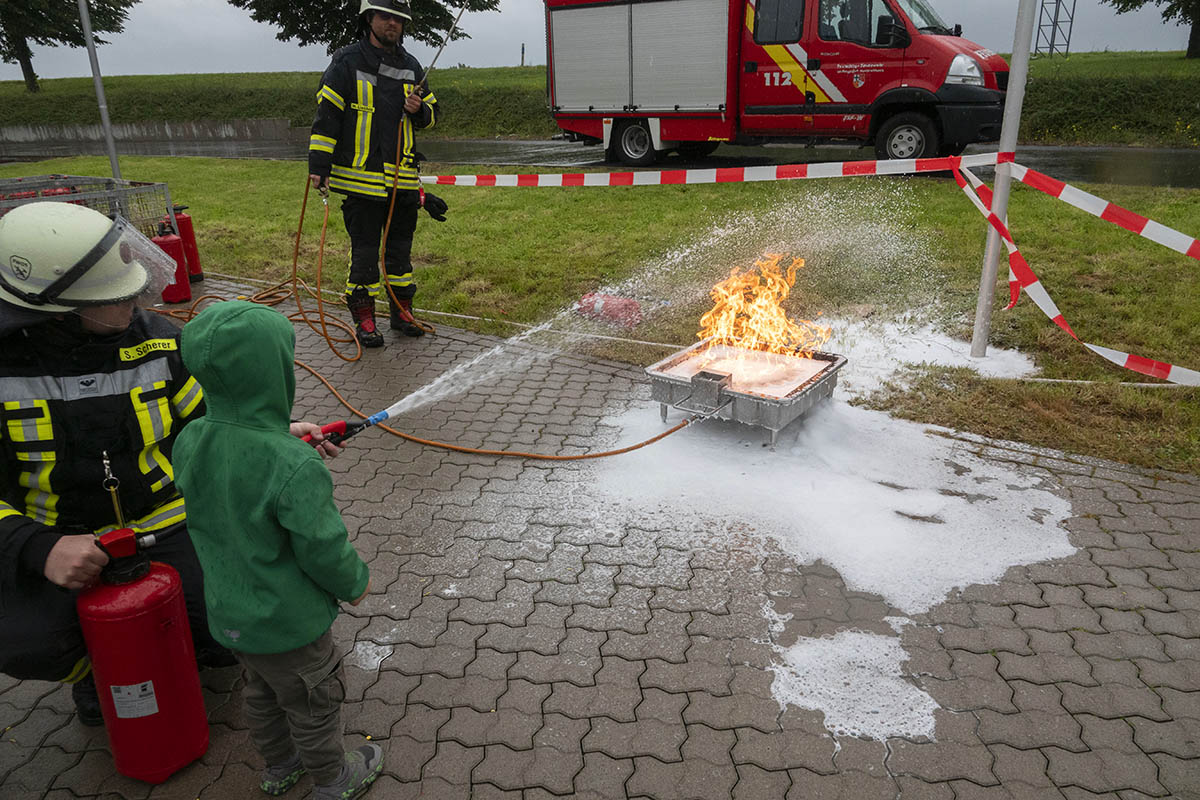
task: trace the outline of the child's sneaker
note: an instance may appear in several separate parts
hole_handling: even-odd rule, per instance
[[[379,746],[373,743],[361,746],[345,754],[343,767],[338,778],[333,784],[315,786],[312,796],[313,800],[352,800],[362,795],[381,772],[383,764],[383,753]]]
[[[278,796],[287,792],[292,786],[296,784],[306,771],[299,754],[295,754],[292,758],[282,764],[275,766],[268,765],[262,774],[260,785],[261,790],[269,795]]]

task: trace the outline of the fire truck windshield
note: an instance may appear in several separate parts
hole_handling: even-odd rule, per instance
[[[895,2],[919,30],[948,35],[952,33],[950,29],[939,16],[935,10],[924,0],[895,0]]]

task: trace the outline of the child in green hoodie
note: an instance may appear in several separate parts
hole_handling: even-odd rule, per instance
[[[254,744],[267,763],[260,788],[271,796],[285,793],[307,770],[315,782],[314,798],[352,798],[363,794],[382,769],[382,750],[372,743],[345,753],[340,710],[344,697],[341,658],[329,632],[343,599],[357,606],[369,589],[368,567],[354,550],[332,494],[332,477],[313,447],[288,433],[294,394],[294,329],[284,316],[268,307],[241,301],[213,304],[182,329],[182,360],[204,389],[208,412],[181,432],[174,449],[175,477],[187,503],[191,535],[205,575],[205,597],[213,636],[236,653],[247,674],[244,702]]]

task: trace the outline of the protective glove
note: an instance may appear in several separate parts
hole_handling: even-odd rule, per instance
[[[447,203],[437,196],[429,192],[425,192],[423,205],[428,214],[434,219],[440,222],[446,221],[446,213],[448,209]]]

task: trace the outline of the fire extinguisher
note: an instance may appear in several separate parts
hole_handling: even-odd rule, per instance
[[[150,560],[144,549],[154,537],[138,537],[132,529],[123,527],[100,536],[97,543],[111,557],[101,576],[101,583],[77,597],[77,609],[92,668],[115,767],[123,775],[157,785],[204,754],[209,744],[209,731],[180,578],[171,566]],[[116,492],[117,480],[113,477],[105,454],[106,488],[111,492],[119,524],[124,525]]]
[[[184,213],[189,206],[183,205],[173,205],[173,211],[177,229],[182,241],[183,250],[188,271],[189,282],[199,282],[204,280],[204,275],[197,246],[192,215]],[[169,225],[169,219],[164,217],[163,222]]]
[[[185,256],[181,237],[173,232],[166,223],[160,222],[158,226],[158,234],[151,240],[169,255],[176,263],[174,282],[165,288],[162,293],[162,301],[168,303],[179,303],[191,300],[192,295]]]
[[[601,321],[632,327],[642,321],[642,314],[639,302],[635,299],[595,293],[587,293],[574,306],[575,310],[587,317]]]

